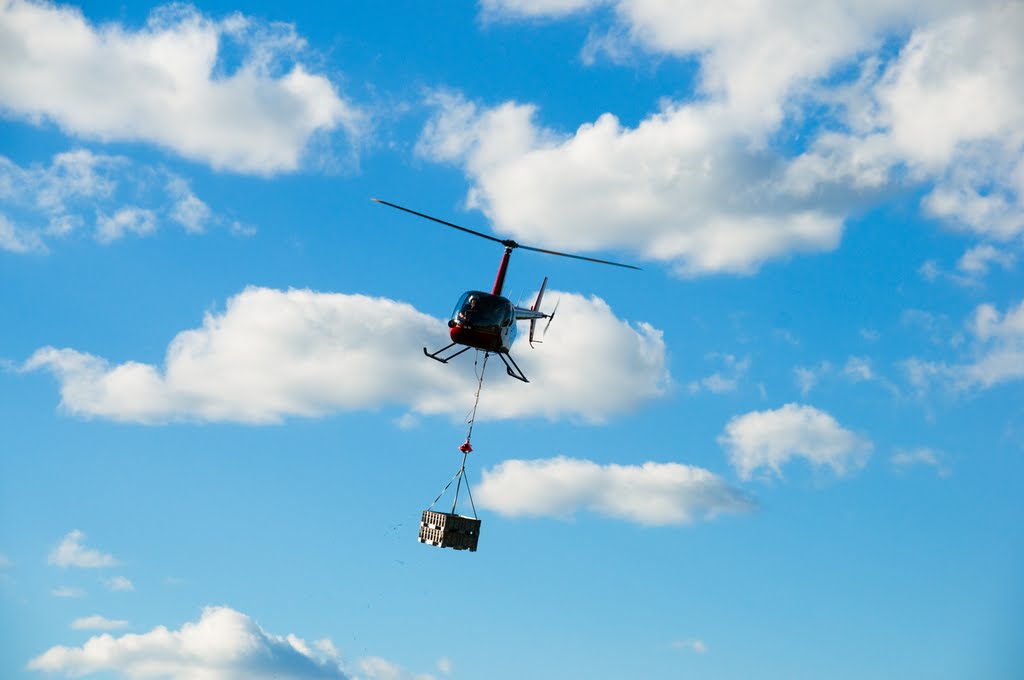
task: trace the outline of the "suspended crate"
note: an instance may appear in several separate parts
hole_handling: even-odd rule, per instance
[[[426,543],[439,547],[460,550],[476,551],[477,547],[481,523],[479,519],[456,514],[439,512],[427,509],[423,511],[419,534],[419,543]]]
[[[478,384],[475,403],[468,421],[469,426],[465,442],[459,446],[459,451],[463,454],[462,463],[459,469],[430,506],[422,514],[418,539],[420,543],[426,543],[434,546],[474,552],[477,550],[481,521],[477,518],[468,479],[466,475],[466,459],[473,448],[470,442],[485,371],[489,352],[484,352],[483,365],[478,373]],[[451,512],[446,513],[432,510],[453,482],[457,482]],[[473,517],[462,515],[456,513],[459,498],[463,483],[473,511]]]

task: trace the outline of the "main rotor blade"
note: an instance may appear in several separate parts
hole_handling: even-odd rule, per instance
[[[519,248],[549,254],[583,260],[586,261],[611,265],[626,268],[637,270],[642,270],[639,267],[631,265],[605,260],[567,253],[522,245],[518,245]]]
[[[372,198],[372,200],[381,204],[398,209],[453,228],[468,233],[505,245],[505,241],[501,239],[476,231],[463,227],[429,215],[376,198]]]
[[[615,266],[637,270],[642,268],[631,265],[595,258],[561,252],[523,245],[519,244],[512,239],[502,239],[470,229],[452,223],[378,198],[371,198],[376,202],[456,229],[471,234],[499,243],[509,248],[518,248],[548,254]]]

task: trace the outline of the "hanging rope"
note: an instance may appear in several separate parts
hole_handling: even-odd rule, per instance
[[[462,463],[458,471],[446,485],[431,504],[429,509],[433,509],[434,506],[447,491],[453,482],[457,482],[451,513],[455,514],[465,472],[466,461],[470,452],[472,452],[471,439],[485,374],[486,365],[491,352],[484,352],[483,360],[480,362],[480,350],[478,350],[474,364],[474,370],[477,378],[478,384],[475,394],[474,404],[466,419],[468,427],[465,442],[458,448],[463,454]],[[473,512],[474,519],[478,519],[468,479],[466,477],[465,482],[467,492]]]
[[[478,382],[478,386],[475,395],[474,404],[466,419],[468,426],[465,443],[459,449],[465,453],[472,452],[471,438],[485,374],[486,365],[491,352],[484,352],[482,365],[479,358],[480,350],[478,350],[474,364],[474,369]],[[476,369],[479,364],[479,370]]]
[[[452,483],[458,481],[454,499],[452,507],[451,514],[455,514],[463,478],[465,475],[465,465],[469,451],[463,451],[464,455],[461,467],[446,485],[431,504],[428,509],[432,510],[437,503],[446,492]],[[469,483],[467,477],[466,482],[467,493],[470,500],[474,519],[478,519],[474,501],[473,500]]]

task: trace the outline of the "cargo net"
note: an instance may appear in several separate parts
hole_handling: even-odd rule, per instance
[[[472,452],[471,437],[483,382],[486,365],[490,353],[485,352],[481,363],[478,351],[475,366],[478,384],[473,407],[466,420],[468,426],[466,440],[459,448],[463,455],[462,463],[459,469],[438,495],[428,509],[423,511],[420,527],[419,542],[441,547],[448,547],[458,550],[476,551],[481,523],[477,516],[466,471],[466,463],[469,453]],[[452,483],[456,484],[451,513],[435,511],[434,507],[451,487]],[[473,512],[472,517],[457,514],[457,507],[463,483]]]

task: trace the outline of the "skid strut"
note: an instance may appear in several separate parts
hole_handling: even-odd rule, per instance
[[[454,346],[458,343],[453,342],[448,345],[440,349],[433,353],[428,352],[427,347],[423,347],[423,351],[426,356],[442,363],[446,363],[457,356],[471,349],[468,345],[462,349],[446,357],[439,356]]]
[[[525,383],[529,382],[525,375],[509,353],[498,353],[498,355],[505,365],[507,373],[510,376]]]

